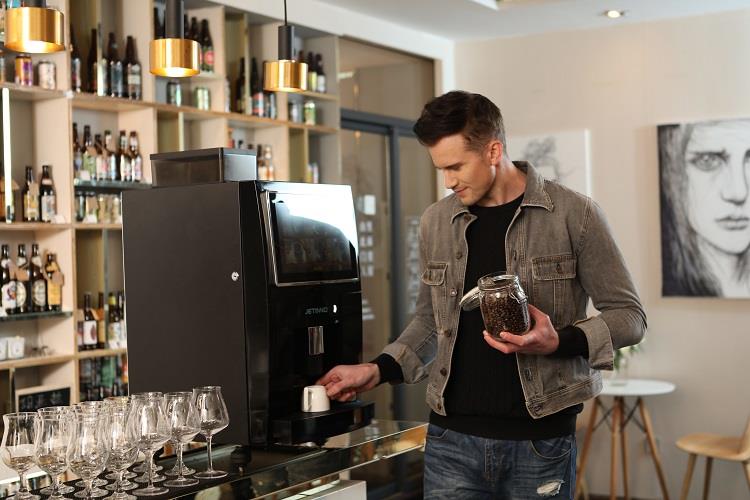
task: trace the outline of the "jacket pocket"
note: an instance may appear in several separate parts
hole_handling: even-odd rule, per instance
[[[421,278],[424,284],[430,287],[433,312],[435,320],[436,328],[439,331],[443,329],[444,321],[443,315],[445,314],[447,296],[446,277],[448,264],[443,262],[437,262],[429,261],[423,273]]]
[[[575,313],[575,306],[573,298],[573,289],[576,272],[577,260],[573,254],[561,254],[557,255],[539,257],[532,259],[533,295],[533,304],[545,313],[549,315],[555,328],[564,327],[572,319]]]

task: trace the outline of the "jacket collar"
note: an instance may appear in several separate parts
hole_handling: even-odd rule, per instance
[[[542,176],[529,162],[523,161],[515,161],[512,163],[526,175],[526,187],[521,205],[521,207],[532,206],[544,208],[549,211],[553,211],[554,205],[549,195],[545,189],[545,180]],[[469,213],[469,209],[461,203],[459,198],[454,193],[452,196],[452,213],[451,222],[459,215],[465,213]]]

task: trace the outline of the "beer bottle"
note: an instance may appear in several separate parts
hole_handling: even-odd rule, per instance
[[[17,269],[16,278],[17,282],[16,289],[16,312],[20,314],[23,313],[28,313],[30,310],[30,296],[31,298],[30,287],[29,264],[26,253],[26,248],[24,244],[19,244],[18,248],[17,263]]]
[[[16,282],[15,277],[11,273],[9,244],[2,244],[2,256],[0,262],[0,267],[1,277],[0,284],[2,288],[1,302],[2,307],[6,312],[6,314],[14,314],[16,311]]]
[[[109,77],[109,95],[112,97],[124,97],[123,61],[119,59],[118,46],[114,32],[109,33],[108,49],[107,53]]]
[[[35,242],[32,246],[32,252],[30,270],[32,309],[33,312],[43,312],[47,310],[47,283],[45,274],[43,271],[41,258],[39,252],[39,245]]]
[[[60,311],[62,307],[62,293],[63,277],[59,266],[56,260],[56,254],[52,253],[47,253],[47,262],[45,268],[45,273],[47,280],[47,307],[49,311]]]
[[[71,23],[70,32],[71,72],[71,90],[75,92],[82,92],[83,88],[82,73],[82,60],[80,54],[78,45],[75,38],[75,33]]]
[[[95,349],[98,342],[97,326],[97,321],[92,309],[91,308],[91,294],[87,291],[84,295],[84,310],[83,333],[83,349],[88,350]]]
[[[51,165],[43,165],[43,171],[40,183],[41,211],[41,220],[44,222],[53,222],[56,212],[56,195],[54,185],[51,174]]]
[[[138,59],[135,42],[133,36],[128,36],[126,46],[126,93],[128,98],[138,100],[142,99],[142,70],[141,65]]]
[[[141,154],[139,150],[139,144],[137,134],[134,130],[130,132],[129,144],[131,160],[132,180],[134,182],[141,182],[143,179],[143,163]]]
[[[26,166],[26,181],[22,192],[23,204],[23,222],[39,222],[40,218],[39,203],[39,187],[35,181],[34,182],[33,170],[31,166]]]

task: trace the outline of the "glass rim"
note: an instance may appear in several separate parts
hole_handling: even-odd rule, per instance
[[[48,414],[68,413],[72,410],[72,406],[50,406],[37,409],[37,413],[41,415]]]
[[[192,397],[193,393],[194,392],[184,391],[176,391],[174,392],[168,392],[164,394],[165,398],[169,396],[173,397],[177,396]]]
[[[221,386],[214,386],[210,385],[208,386],[201,386],[195,387],[194,386],[193,391],[204,391],[221,390]]]
[[[39,417],[39,414],[36,412],[14,412],[12,413],[5,414],[4,413],[3,418],[8,418],[9,420],[13,419],[30,418],[28,417],[35,418]]]
[[[479,278],[477,283],[480,288],[486,287],[497,288],[506,286],[520,280],[517,274],[505,274],[496,272],[487,274]]]
[[[158,391],[154,391],[150,392],[141,392],[132,394],[130,397],[134,399],[148,399],[159,398],[163,397],[163,393]]]

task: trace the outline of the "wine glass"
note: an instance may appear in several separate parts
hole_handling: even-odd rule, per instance
[[[200,416],[200,432],[205,438],[207,443],[208,459],[208,469],[202,472],[197,473],[195,477],[201,479],[212,479],[221,478],[227,476],[227,472],[213,469],[212,456],[212,436],[227,427],[229,423],[228,411],[221,393],[221,388],[218,386],[206,386],[204,387],[198,387],[193,389],[194,403]]]
[[[167,488],[154,486],[154,472],[153,467],[154,453],[170,439],[170,430],[162,406],[163,397],[159,396],[134,398],[131,413],[138,446],[147,456],[148,486],[133,491],[136,496],[152,496],[159,495],[169,492]]]
[[[119,500],[135,500],[135,497],[126,493],[123,474],[136,460],[138,451],[135,428],[131,419],[130,406],[127,400],[123,401],[110,401],[106,403],[109,428],[108,436],[111,441],[111,449],[107,465],[108,469],[117,475],[114,491],[112,498]],[[134,489],[136,485],[128,481],[128,489]]]
[[[38,409],[37,412],[41,418],[54,415],[63,416],[67,421],[68,426],[72,425],[70,421],[72,408],[68,406],[55,406],[51,407],[46,407]],[[74,492],[75,488],[72,486],[65,485],[58,481],[57,484],[57,490],[60,494],[65,495]],[[54,486],[48,486],[39,491],[43,495],[53,495],[54,490]],[[67,433],[68,433],[68,440],[70,437],[71,430],[69,426]],[[65,470],[67,470],[67,460],[66,463],[66,468],[60,475],[64,474]],[[53,482],[56,480],[53,476]]]
[[[176,471],[177,478],[163,483],[168,487],[184,487],[198,484],[199,480],[184,477],[187,468],[183,461],[183,447],[197,435],[200,429],[200,422],[198,413],[193,403],[193,397],[191,392],[174,392],[165,394],[165,410],[171,433],[171,439],[177,450],[177,461],[173,471]]]
[[[74,496],[78,498],[92,498],[105,496],[107,492],[100,489],[93,489],[94,480],[104,471],[109,455],[111,444],[109,437],[109,422],[102,412],[87,412],[75,411],[72,417],[72,434],[67,453],[68,462],[72,472],[82,478],[85,487],[84,491],[77,492]]]
[[[104,405],[103,401],[84,401],[78,403],[73,406],[73,412],[77,414],[87,415],[98,419],[101,414],[103,417]],[[107,485],[107,480],[100,478],[95,478],[92,484],[93,488],[92,491],[95,497],[102,496],[107,493],[100,487]],[[73,484],[75,486],[81,488],[85,488],[85,483],[82,479]]]
[[[59,412],[40,412],[37,421],[35,436],[34,458],[37,465],[53,479],[53,485],[50,498],[57,500],[64,498],[60,491],[60,476],[68,469],[67,458],[67,450],[70,438],[70,421],[67,413]]]
[[[141,464],[133,468],[133,472],[143,474],[136,479],[136,482],[143,483],[148,483],[148,478],[146,460],[146,455],[143,451],[139,451],[139,455],[136,461]],[[162,397],[162,392],[145,392],[141,393],[135,393],[130,396],[131,400],[151,397]],[[163,475],[156,474],[153,479],[154,482],[159,482],[166,479]],[[163,470],[163,467],[159,465],[154,465],[154,471],[157,472]],[[126,478],[129,474],[129,478],[137,477],[133,474],[127,473]]]
[[[18,473],[20,480],[20,487],[13,500],[38,500],[40,496],[30,494],[26,474],[34,465],[34,449],[35,427],[37,419],[37,412],[20,412],[3,415],[4,428],[2,440],[0,447],[0,455],[4,464]]]
[[[138,486],[128,480],[134,478],[138,475],[126,470],[123,473],[123,480],[121,485],[123,490],[135,489]],[[130,404],[130,398],[127,396],[111,396],[104,399],[105,404],[128,405]],[[109,480],[116,480],[119,475],[115,472],[111,472],[104,477]],[[106,490],[115,491],[118,485],[116,484],[111,484],[106,486]]]

